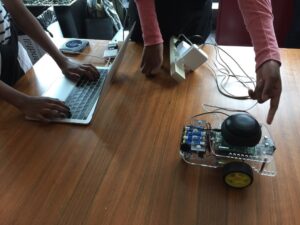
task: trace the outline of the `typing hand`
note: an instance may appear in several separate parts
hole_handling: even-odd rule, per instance
[[[270,124],[272,123],[274,117],[276,112],[279,105],[280,97],[282,89],[280,73],[280,66],[278,62],[272,60],[265,62],[257,71],[257,82],[254,92],[253,90],[249,90],[249,95],[251,98],[256,100],[260,103],[264,103],[266,101],[270,99],[270,107],[267,118],[267,123]]]
[[[162,43],[160,44],[148,46],[145,46],[143,52],[141,67],[141,71],[147,75],[152,75],[156,73],[157,73],[161,66],[163,61],[163,45]]]
[[[65,118],[71,116],[69,108],[64,104],[64,103],[57,99],[48,98],[44,97],[37,97],[27,96],[20,106],[19,109],[24,113],[26,117],[34,120],[38,120],[44,122],[49,122],[53,119]]]
[[[66,57],[63,63],[62,63],[60,67],[65,76],[72,80],[77,80],[82,76],[87,78],[91,80],[97,80],[99,76],[99,74],[97,70],[93,65],[89,64],[81,64],[71,60],[67,58]]]

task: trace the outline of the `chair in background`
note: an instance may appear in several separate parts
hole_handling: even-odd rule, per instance
[[[227,45],[248,46],[252,46],[251,40],[249,34],[246,29],[238,4],[238,0],[220,0],[217,18],[216,35],[216,42],[220,45]],[[293,11],[293,0],[272,0],[272,5],[274,17],[274,24],[275,32],[277,39],[279,47],[284,47],[285,40],[290,29],[292,23]]]

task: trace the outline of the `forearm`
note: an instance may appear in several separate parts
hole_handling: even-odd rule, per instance
[[[135,0],[137,7],[141,24],[142,31],[143,33],[144,45],[147,46],[162,43],[163,41],[158,22],[155,7],[155,0]]]
[[[0,99],[1,99],[9,103],[10,104],[14,105],[15,107],[19,108],[22,103],[27,96],[24,94],[18,91],[1,81],[0,82]]]
[[[43,29],[36,19],[29,11],[24,5],[21,0],[2,0],[2,1],[8,10],[15,22],[18,27],[19,28],[25,33],[29,36],[37,43],[55,60],[58,65],[62,65],[64,63],[65,57],[57,48],[44,31]]]
[[[269,60],[277,60],[280,64],[280,56],[277,42],[274,30],[272,9],[271,0],[238,0],[239,4],[244,20],[247,29],[251,37],[254,48],[256,55],[256,68],[258,68],[265,62]]]

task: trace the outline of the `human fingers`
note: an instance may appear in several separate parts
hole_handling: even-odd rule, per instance
[[[70,71],[65,74],[70,80],[74,81],[78,81],[81,77],[78,73],[75,73]]]
[[[161,64],[160,60],[151,58],[147,57],[149,58],[145,58],[142,65],[141,64],[141,69],[142,73],[146,74],[147,75],[153,75],[159,72],[160,66],[161,68]]]
[[[151,76],[152,74],[152,70],[150,66],[146,64],[144,64],[141,68],[141,72],[148,76]]]
[[[151,73],[151,69],[149,65],[149,61],[148,57],[149,58],[147,53],[147,51],[148,53],[147,48],[144,48],[143,55],[142,54],[142,59],[140,67],[142,73],[146,74],[150,74]]]
[[[267,123],[270,124],[271,124],[274,118],[276,112],[278,108],[280,100],[280,95],[276,95],[272,97],[270,101],[270,107],[267,118]]]
[[[42,110],[40,114],[41,114],[42,117],[47,119],[48,120],[58,119],[67,118],[68,116],[68,114],[63,113],[56,109],[55,109],[46,108]]]
[[[73,72],[71,73],[75,74],[80,77],[84,77],[90,80],[93,80],[94,79],[93,72],[92,72],[85,67],[86,66],[80,65],[82,66],[72,69],[73,70],[69,72]]]
[[[260,80],[258,80],[254,91],[251,90],[249,94],[252,99],[256,100],[260,103],[261,103],[265,102],[262,99],[262,93],[264,86],[264,82],[261,78]]]
[[[145,58],[145,48],[143,51],[142,58],[140,66],[141,70],[143,66],[144,68]]]
[[[152,70],[153,68],[151,60],[149,60],[149,58],[144,55],[141,66],[141,72],[147,75],[151,75],[152,74]]]
[[[62,106],[57,104],[52,104],[48,107],[50,110],[57,111],[59,113],[64,113],[62,114],[68,115],[70,113],[70,109],[66,106]]]
[[[45,107],[43,107],[41,111],[40,110],[42,116],[49,119],[62,118],[67,118],[71,116],[70,108],[65,105],[58,104],[54,103],[50,103]]]
[[[84,64],[82,65],[86,66],[94,72],[92,73],[94,73],[98,75],[99,75],[99,73],[96,67],[91,64]]]
[[[51,120],[40,114],[37,115],[33,118],[36,119],[41,122],[47,123],[51,122]]]
[[[48,103],[52,104],[59,105],[68,109],[68,108],[63,101],[60,100],[56,98],[45,98],[47,102]]]
[[[50,101],[45,108],[46,110],[50,110],[51,112],[51,116],[60,117],[69,117],[71,115],[70,108],[62,102],[59,100],[55,99],[51,99]]]
[[[147,75],[152,75],[158,72],[162,63],[163,59],[163,45],[161,44],[156,44],[158,45],[146,46],[144,47],[143,56],[142,55],[141,71]]]
[[[255,96],[255,94],[253,90],[252,89],[248,89],[248,93],[251,99],[256,99]]]
[[[152,74],[157,74],[159,72],[160,68],[160,66],[157,66],[152,69]]]
[[[98,71],[95,67],[90,64],[83,64],[82,66],[84,70],[88,73],[93,80],[94,80],[98,79],[100,75]]]
[[[275,84],[274,80],[270,79],[266,79],[264,82],[263,90],[262,91],[261,98],[263,102],[266,101],[272,97],[272,93],[275,86]]]

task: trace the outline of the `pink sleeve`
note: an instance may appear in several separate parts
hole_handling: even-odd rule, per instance
[[[278,61],[280,64],[280,56],[277,42],[274,30],[272,9],[271,0],[239,0],[240,9],[243,15],[245,24],[249,33],[250,33],[256,56],[256,69],[258,68],[265,62],[272,59]]]
[[[137,8],[139,15],[141,26],[143,34],[144,44],[145,46],[163,43],[163,41],[158,22],[155,7],[155,0],[135,0],[137,7]]]

